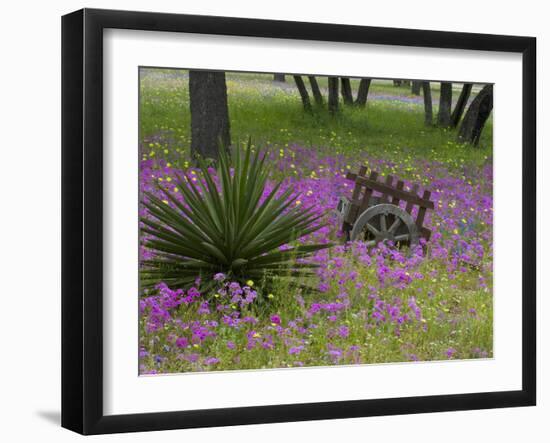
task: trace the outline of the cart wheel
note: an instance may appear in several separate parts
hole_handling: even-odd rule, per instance
[[[418,244],[419,238],[419,232],[415,222],[411,215],[396,205],[385,203],[373,206],[364,211],[357,219],[352,229],[350,237],[352,241],[357,240],[361,240],[365,241],[367,246],[374,246],[380,242],[385,240],[390,241],[398,245],[407,245],[412,248]]]

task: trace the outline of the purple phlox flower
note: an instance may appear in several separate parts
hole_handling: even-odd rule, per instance
[[[350,330],[349,332],[349,327],[345,326],[340,326],[338,329],[338,335],[343,338],[345,338],[349,337]]]
[[[446,351],[445,353],[448,359],[451,359],[456,353],[457,352],[455,348],[449,347]]]
[[[204,364],[209,366],[214,365],[220,362],[220,361],[218,358],[214,357],[209,357],[204,360]]]
[[[298,346],[295,346],[290,348],[288,351],[289,354],[292,355],[296,355],[300,353],[304,348],[303,344]]]
[[[145,349],[141,348],[139,352],[139,357],[141,358],[145,357],[149,355],[149,351],[148,353]]]
[[[318,290],[323,293],[329,292],[328,291],[330,287],[327,283],[320,283],[318,286]]]
[[[422,316],[421,311],[416,302],[416,298],[412,296],[409,298],[408,305],[411,310],[412,310],[415,315],[416,318],[419,322],[422,318]]]
[[[342,358],[343,354],[342,350],[335,348],[328,351],[328,354],[335,363],[339,361]]]
[[[210,314],[209,304],[208,301],[204,301],[200,306],[197,312],[200,314]]]
[[[189,344],[189,342],[187,338],[183,337],[180,337],[176,339],[176,346],[179,348],[184,348],[188,346]]]
[[[226,277],[225,274],[221,273],[216,273],[218,274],[215,274],[213,278],[214,278],[215,281],[221,281],[225,280]]]
[[[199,354],[195,353],[191,353],[191,354],[184,355],[183,358],[189,362],[193,363],[197,362],[199,358]]]

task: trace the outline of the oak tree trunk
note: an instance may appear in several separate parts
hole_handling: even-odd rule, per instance
[[[348,105],[352,105],[353,103],[353,97],[352,92],[351,83],[349,78],[341,78],[341,91],[344,104]]]
[[[486,85],[478,94],[471,103],[465,115],[459,130],[458,139],[460,142],[467,143],[477,146],[483,129],[493,107],[493,85]]]
[[[317,81],[315,77],[316,76],[308,76],[312,92],[315,102],[318,106],[322,106],[324,101],[324,100]]]
[[[438,116],[438,125],[442,127],[449,127],[451,118],[452,96],[452,83],[448,82],[441,82],[440,91],[439,107]]]
[[[191,156],[218,160],[220,149],[228,149],[230,145],[230,128],[227,97],[227,90],[224,72],[204,71],[190,71],[189,72],[189,84],[191,127]]]
[[[309,94],[306,88],[302,78],[301,76],[295,76],[297,75],[293,76],[297,87],[300,94],[304,110],[304,111],[309,112],[313,111],[312,110],[311,101],[310,102]]]
[[[451,127],[456,128],[461,118],[468,100],[471,93],[472,87],[473,86],[470,82],[466,84],[464,84],[460,95],[456,105],[451,116]]]
[[[432,102],[430,82],[424,81],[422,84],[422,89],[424,98],[425,118],[425,125],[430,127],[433,123]]]
[[[337,115],[339,108],[339,81],[338,77],[328,77],[328,107],[330,115]]]
[[[367,102],[368,92],[370,87],[371,81],[371,79],[363,78],[360,82],[359,86],[356,100],[355,104],[361,107],[365,107]]]

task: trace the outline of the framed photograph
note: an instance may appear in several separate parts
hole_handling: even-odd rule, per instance
[[[84,9],[62,18],[62,286],[62,426],[83,434],[93,434],[536,405],[535,283],[535,220],[536,42],[535,38],[234,18]]]

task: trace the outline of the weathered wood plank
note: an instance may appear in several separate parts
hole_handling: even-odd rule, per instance
[[[416,221],[417,226],[421,229],[422,227],[426,213],[426,207],[424,206],[420,206],[419,209]],[[425,200],[429,200],[431,196],[431,192],[427,190],[424,190],[422,198]]]
[[[359,211],[359,214],[366,210],[367,209],[369,205],[369,201],[371,197],[373,192],[373,188],[369,186],[367,186],[364,192],[361,204]],[[369,177],[369,179],[364,179],[370,181],[374,183],[377,183],[378,173],[374,171],[372,171]],[[361,182],[362,177],[357,177],[356,182]]]
[[[403,190],[404,186],[404,182],[402,180],[398,180],[396,187],[396,189],[400,191]],[[400,201],[399,197],[398,197],[394,195],[392,200],[391,203],[397,206],[399,206]]]
[[[392,189],[394,188],[392,186],[393,182],[393,176],[391,175],[386,176],[385,185]],[[386,203],[388,199],[388,193],[386,192],[384,193],[382,193],[381,199],[381,203]],[[389,195],[392,196],[394,195]]]
[[[345,221],[350,224],[353,224],[358,215],[359,207],[358,205],[353,205],[350,209],[347,217]],[[359,199],[363,187],[360,183],[356,182],[352,193],[352,197],[351,202],[355,201]],[[364,177],[367,171],[367,166],[361,166],[359,170],[359,175]],[[357,178],[357,174],[353,174],[356,176]]]
[[[410,214],[412,211],[415,202],[411,201],[411,199],[407,200],[405,199],[403,200],[407,201],[406,209],[404,210]],[[419,186],[418,184],[414,184],[412,189],[411,194],[412,195],[418,198],[418,194],[417,196]]]
[[[364,166],[360,166],[359,171],[357,174],[349,171],[346,174],[346,179],[348,180],[355,181],[355,179],[359,176],[366,177],[367,167],[363,165]]]
[[[366,187],[369,187],[376,191],[389,194],[395,197],[399,197],[400,199],[412,204],[412,205],[416,205],[423,206],[429,209],[433,209],[434,205],[432,201],[421,199],[416,193],[418,190],[418,185],[413,185],[413,192],[408,192],[403,190],[399,190],[389,187],[382,183],[373,181],[367,178],[357,177],[356,182],[361,184]]]
[[[426,241],[429,241],[431,236],[431,230],[427,229],[429,228],[422,227],[421,230],[421,237],[425,238]]]

